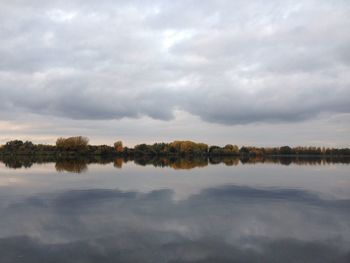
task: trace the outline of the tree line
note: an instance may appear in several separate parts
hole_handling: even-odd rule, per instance
[[[0,147],[0,155],[54,155],[58,156],[81,155],[122,156],[201,156],[272,156],[285,155],[294,156],[304,155],[315,156],[350,156],[350,148],[344,148],[310,147],[301,146],[295,147],[286,146],[278,147],[261,147],[243,146],[239,147],[233,144],[228,144],[222,147],[214,145],[210,146],[204,143],[198,143],[191,141],[174,141],[169,143],[139,144],[131,148],[124,146],[122,141],[116,141],[113,146],[105,145],[90,145],[88,137],[78,136],[65,138],[58,138],[55,145],[35,144],[29,141],[13,140],[8,142]]]

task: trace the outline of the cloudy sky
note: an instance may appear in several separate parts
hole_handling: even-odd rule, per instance
[[[301,1],[273,0],[269,1],[195,0],[178,1],[156,0],[101,0],[52,0],[0,1],[0,144],[12,138],[28,139],[38,142],[53,143],[58,136],[86,135],[94,143],[110,143],[119,138],[129,145],[142,142],[167,141],[178,139],[189,139],[214,144],[235,143],[239,145],[300,145],[350,146],[350,4],[348,0],[340,1],[307,0]]]

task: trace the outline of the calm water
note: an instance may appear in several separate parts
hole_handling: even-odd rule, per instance
[[[0,163],[0,262],[156,262],[350,262],[350,164],[341,163],[303,162],[284,164],[271,162],[243,164],[239,161],[230,161],[214,164],[197,162],[196,166],[185,160],[182,164],[166,166],[163,162],[157,162],[157,167],[150,165],[142,166],[133,162],[118,161],[101,164],[89,164],[78,162],[66,162],[19,165]]]

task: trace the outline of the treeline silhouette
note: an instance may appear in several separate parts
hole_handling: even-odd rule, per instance
[[[138,144],[134,148],[124,147],[122,141],[116,141],[113,146],[105,145],[89,145],[89,138],[79,136],[66,138],[58,138],[55,145],[35,144],[29,141],[13,140],[8,142],[0,147],[0,155],[29,155],[52,156],[120,156],[127,157],[134,156],[138,157],[143,156],[154,157],[175,156],[179,157],[200,156],[207,156],[211,157],[218,156],[247,156],[251,157],[266,156],[299,156],[303,155],[314,156],[350,156],[350,148],[305,147],[301,146],[295,147],[286,146],[278,147],[257,147],[245,146],[239,147],[230,143],[222,147],[214,145],[210,146],[204,143],[198,143],[191,141],[176,141],[168,143]]]

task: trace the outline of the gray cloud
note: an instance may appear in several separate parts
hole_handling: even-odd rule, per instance
[[[75,1],[38,1],[29,2],[19,1],[1,3],[0,20],[0,94],[2,115],[30,113],[76,119],[106,119],[137,118],[144,116],[162,120],[172,120],[176,108],[198,116],[205,121],[232,125],[256,122],[292,122],[314,118],[322,114],[350,113],[349,49],[350,5],[345,1],[270,1],[266,3],[259,1],[162,1]]]

